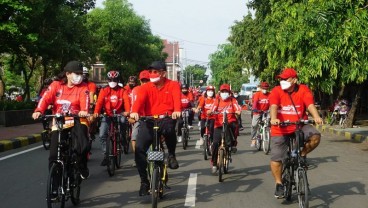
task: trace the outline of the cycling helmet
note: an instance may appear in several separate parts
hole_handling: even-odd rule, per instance
[[[87,67],[83,67],[83,74],[89,74],[88,68]]]
[[[208,86],[207,86],[206,90],[211,90],[215,91],[215,87],[210,85]]]
[[[120,75],[118,71],[110,71],[107,73],[107,77],[110,79],[117,79],[119,76]]]
[[[181,89],[188,89],[188,85],[186,84],[182,84],[181,87]]]

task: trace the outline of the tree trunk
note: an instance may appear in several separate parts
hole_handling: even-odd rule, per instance
[[[362,86],[363,85],[359,85],[358,88],[356,95],[352,103],[352,105],[350,110],[348,114],[348,116],[346,122],[346,127],[348,128],[352,128],[353,126],[354,121],[357,113],[357,107],[359,103],[361,98]]]

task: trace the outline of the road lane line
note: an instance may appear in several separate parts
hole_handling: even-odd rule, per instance
[[[21,154],[25,154],[24,153],[32,151],[36,149],[42,148],[43,147],[42,145],[37,147],[36,147],[26,150],[16,153],[3,157],[0,158],[0,161],[13,157]]]
[[[188,182],[187,195],[186,193],[185,206],[188,207],[195,207],[196,192],[197,174],[198,173],[190,173],[190,176]]]

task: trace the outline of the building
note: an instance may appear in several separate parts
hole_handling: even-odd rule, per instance
[[[181,67],[180,66],[180,54],[179,43],[177,42],[168,42],[165,38],[163,41],[164,47],[163,52],[167,54],[168,54],[168,56],[165,61],[165,62],[167,66],[167,78],[177,81],[180,80]]]

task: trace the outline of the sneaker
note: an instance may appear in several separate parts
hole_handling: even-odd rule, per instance
[[[176,156],[170,155],[169,154],[168,161],[168,165],[170,169],[178,169],[179,167],[179,165],[175,157]]]
[[[283,184],[276,184],[275,196],[275,198],[279,199],[284,198],[284,188]]]
[[[250,147],[255,148],[256,146],[256,141],[257,140],[253,139],[251,141]]]
[[[202,137],[201,136],[198,142],[198,145],[203,145],[204,141]]]
[[[178,143],[182,142],[182,136],[178,136],[177,138],[177,142],[180,142]]]
[[[239,131],[243,131],[244,129],[245,128],[241,127],[240,126]]]
[[[215,174],[217,171],[217,166],[212,166],[211,171],[212,174]]]
[[[145,196],[149,194],[150,186],[148,183],[141,183],[140,189],[139,192],[139,196]]]
[[[189,125],[188,124],[188,129],[193,129],[193,126]]]
[[[133,160],[132,167],[136,167],[136,162],[134,161]]]
[[[100,166],[106,166],[107,165],[107,161],[108,162],[106,157],[104,157],[104,158],[101,162]]]
[[[235,154],[237,151],[237,147],[232,147],[231,150],[231,152]]]
[[[89,176],[89,170],[86,166],[86,168],[82,168],[80,171],[80,177],[84,180],[88,178]]]

